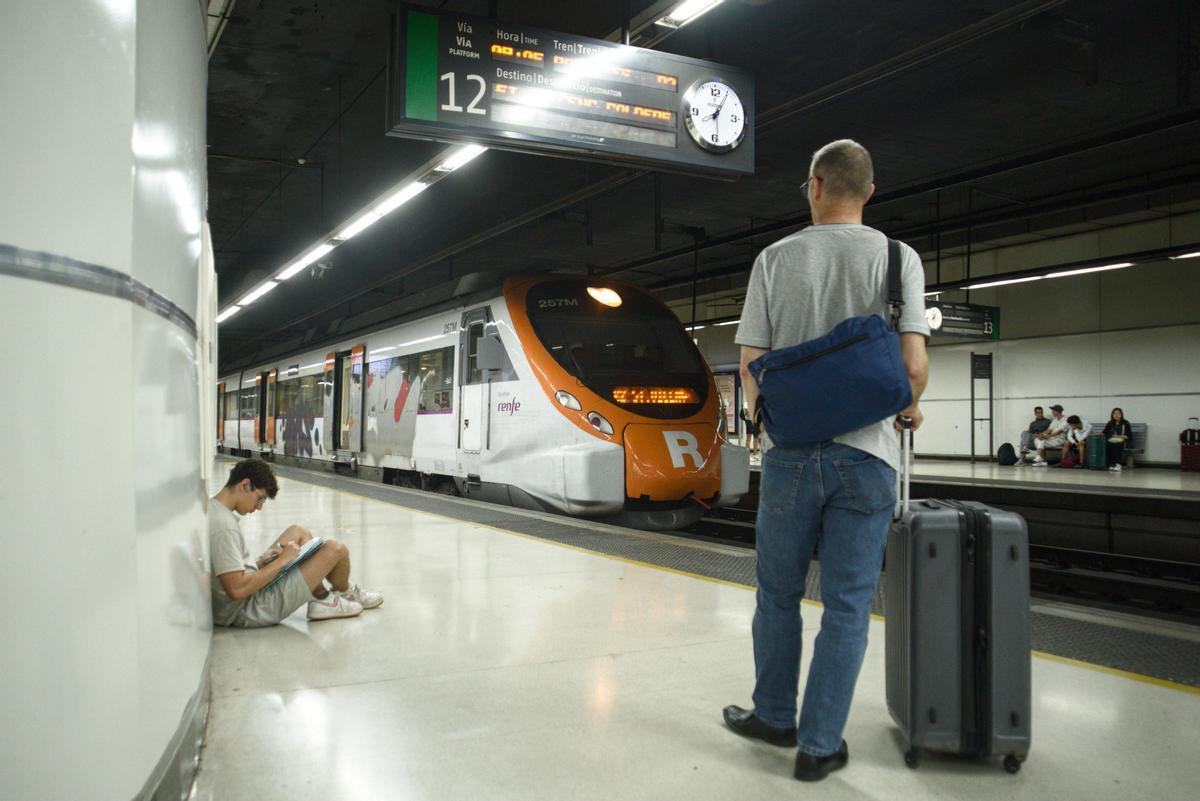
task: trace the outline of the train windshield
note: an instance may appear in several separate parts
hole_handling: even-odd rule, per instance
[[[623,289],[617,291],[581,282],[567,281],[542,284],[530,290],[526,308],[536,334],[559,364],[592,391],[631,411],[657,418],[676,419],[696,414],[707,400],[708,388],[707,371],[700,354],[676,317],[658,302],[638,291]]]

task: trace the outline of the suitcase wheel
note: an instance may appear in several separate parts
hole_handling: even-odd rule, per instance
[[[904,754],[904,760],[907,767],[914,770],[919,764],[919,757],[917,749],[911,748]]]
[[[1003,763],[1004,768],[1008,773],[1015,774],[1021,769],[1021,761],[1015,754],[1010,754],[1005,756]]]

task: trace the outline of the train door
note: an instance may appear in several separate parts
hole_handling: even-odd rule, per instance
[[[459,442],[460,460],[468,474],[478,471],[479,456],[484,443],[488,419],[488,402],[485,396],[489,388],[478,362],[479,341],[483,338],[488,315],[486,308],[464,313],[460,333],[460,366]]]
[[[324,362],[324,371],[320,382],[323,398],[323,422],[320,448],[314,447],[314,454],[331,456],[335,455],[337,446],[337,422],[339,418],[336,388],[337,366],[338,356],[337,352],[331,352],[326,355]]]
[[[226,382],[218,382],[217,387],[216,420],[216,434],[218,445],[223,444],[225,425],[225,412],[226,408],[225,393]]]
[[[363,448],[363,421],[365,398],[364,383],[366,343],[354,346],[350,351],[328,353],[325,360],[324,386],[325,394],[325,451],[333,456],[335,461],[350,461],[355,453],[361,452]]]
[[[265,414],[265,373],[257,373],[255,377],[254,389],[255,393],[253,412],[253,440],[260,450],[265,442],[264,430]]]
[[[338,449],[355,453],[363,451],[363,440],[365,400],[364,372],[366,349],[363,343],[352,348],[348,354],[339,354],[341,363],[339,396],[341,400]]]
[[[276,414],[276,390],[277,370],[273,369],[260,375],[260,418],[262,425],[262,429],[259,435],[259,442],[272,450],[276,440],[275,418]]]
[[[239,450],[248,451],[253,443],[257,442],[258,378],[251,382],[246,377],[248,373],[239,373],[239,407],[238,446]]]

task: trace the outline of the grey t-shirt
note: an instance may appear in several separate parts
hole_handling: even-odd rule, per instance
[[[839,323],[851,317],[872,314],[888,319],[887,294],[887,247],[885,234],[869,227],[856,224],[812,225],[765,248],[755,261],[735,342],[740,345],[771,350],[788,347],[823,336]],[[901,275],[904,304],[897,330],[903,333],[931,334],[925,319],[924,275],[919,256],[910,246],[900,243]],[[849,445],[878,457],[897,470],[899,465],[899,438],[888,419],[835,438],[835,442]]]
[[[221,625],[231,625],[239,610],[246,604],[247,600],[235,601],[226,593],[218,577],[223,573],[250,571],[257,569],[250,563],[237,515],[218,500],[210,499],[208,506],[208,519],[209,539],[212,573],[212,598],[214,623]]]

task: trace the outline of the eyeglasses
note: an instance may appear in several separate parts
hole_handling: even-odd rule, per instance
[[[268,495],[264,490],[261,495],[257,495],[256,502],[256,508],[262,508],[268,499]]]
[[[801,193],[807,196],[810,185],[814,181],[819,181],[824,179],[820,176],[810,175],[807,180],[801,184]]]

